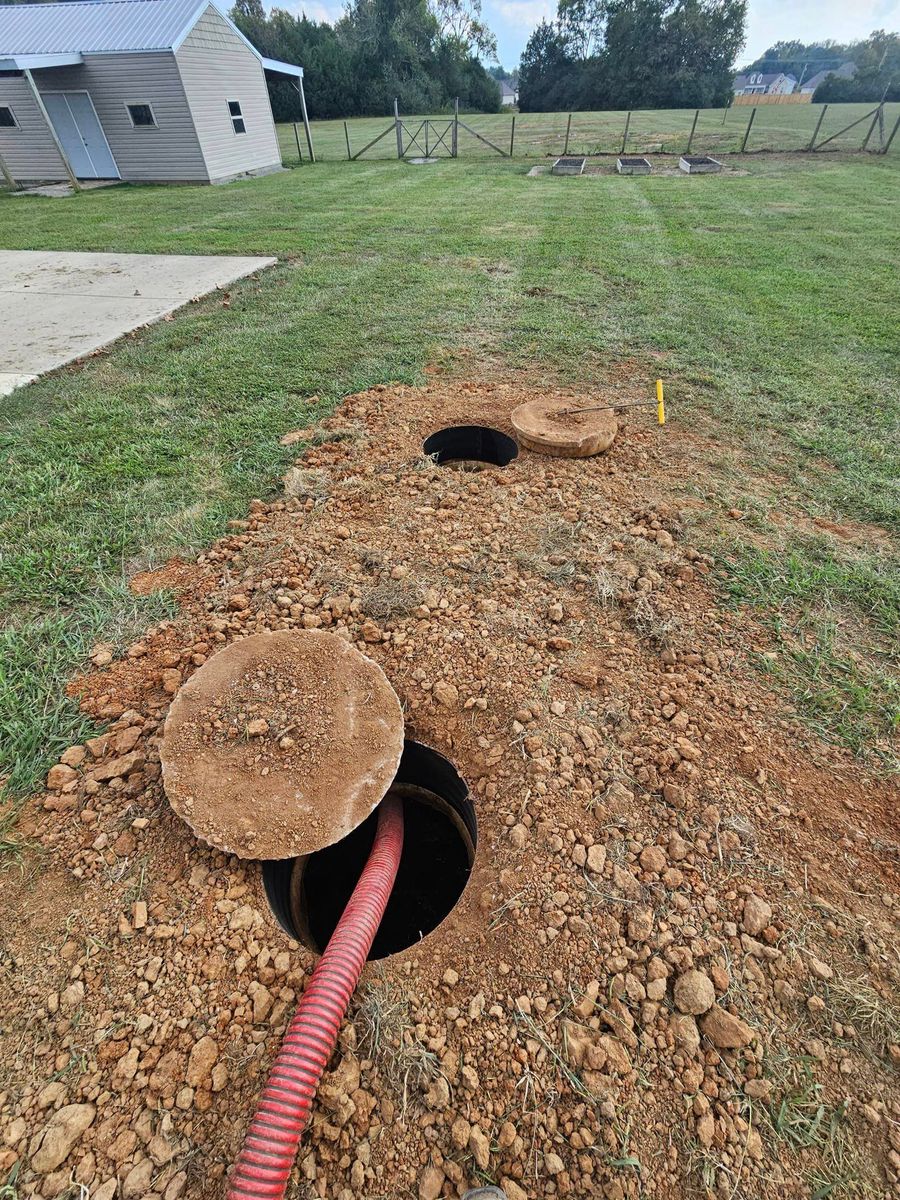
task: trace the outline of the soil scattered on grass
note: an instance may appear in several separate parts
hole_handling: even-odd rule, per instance
[[[503,1183],[511,1200],[564,1196],[767,1197],[887,1193],[899,1183],[898,1019],[896,786],[809,735],[746,664],[774,647],[745,614],[721,610],[708,587],[709,560],[692,545],[684,486],[699,461],[698,437],[675,418],[661,431],[651,411],[628,410],[608,454],[581,461],[523,453],[505,469],[458,474],[433,467],[419,452],[425,432],[457,420],[509,430],[509,413],[534,395],[521,387],[440,383],[424,388],[380,388],[349,398],[298,464],[329,479],[316,494],[260,502],[181,576],[181,617],[161,624],[75,684],[87,712],[111,722],[107,733],[66,751],[21,822],[22,868],[6,872],[0,930],[0,1172],[16,1169],[21,1193],[50,1199],[81,1183],[95,1200],[220,1196],[269,1066],[314,960],[275,927],[254,868],[194,840],[163,798],[158,743],[173,691],[221,647],[267,630],[328,629],[382,665],[405,708],[407,733],[448,755],[469,783],[480,829],[475,865],[462,900],[434,937],[366,971],[315,1107],[291,1185],[299,1198],[452,1197],[488,1178]],[[398,604],[384,604],[385,587],[415,589]],[[249,721],[282,718],[241,706]]]

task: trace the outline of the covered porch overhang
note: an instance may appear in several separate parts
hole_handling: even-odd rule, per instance
[[[73,53],[0,56],[0,72],[24,72],[32,70],[47,69],[80,65],[85,61],[80,53]]]
[[[304,72],[302,67],[279,60],[262,57],[261,61],[267,81],[286,81],[291,83],[297,91],[300,97],[303,120],[310,161],[316,163],[307,109],[303,82]],[[298,136],[298,153],[300,149]]]

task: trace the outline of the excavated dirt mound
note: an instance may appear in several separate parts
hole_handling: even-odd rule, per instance
[[[210,845],[243,858],[276,859],[311,853],[341,839],[363,821],[385,795],[395,775],[403,748],[403,720],[399,702],[380,667],[340,637],[322,631],[259,633],[220,650],[181,687],[170,708],[160,749],[165,790],[174,810]]]
[[[708,455],[724,447],[674,419],[660,429],[651,410],[623,409],[620,433],[606,454],[580,461],[523,453],[505,468],[458,474],[422,460],[422,438],[441,425],[476,422],[511,433],[510,414],[534,393],[531,388],[435,379],[426,388],[382,387],[348,398],[290,470],[284,496],[258,501],[195,561],[140,578],[178,591],[181,611],[125,647],[96,646],[94,668],[71,689],[104,732],[64,752],[20,821],[18,859],[6,851],[0,917],[0,1181],[14,1171],[19,1196],[47,1200],[89,1193],[92,1200],[219,1200],[271,1062],[316,959],[275,927],[259,884],[259,868],[193,840],[165,800],[160,777],[160,735],[174,693],[220,648],[265,631],[325,629],[347,638],[381,665],[403,705],[407,734],[448,756],[469,785],[478,823],[477,859],[461,901],[436,932],[407,951],[367,967],[316,1102],[288,1193],[297,1200],[450,1200],[487,1179],[502,1182],[510,1199],[783,1200],[886,1196],[900,1184],[897,783],[815,738],[751,662],[782,662],[781,649],[743,608],[724,606],[709,581],[714,561],[696,542],[728,520],[703,478]],[[641,400],[635,364],[628,364],[616,400]]]
[[[579,458],[589,457],[607,451],[618,432],[618,423],[612,409],[584,412],[574,412],[569,410],[591,403],[587,400],[573,401],[572,396],[551,396],[532,400],[514,409],[511,415],[511,421],[521,445],[530,450],[558,457]]]

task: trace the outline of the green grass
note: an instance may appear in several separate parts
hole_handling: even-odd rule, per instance
[[[464,373],[513,368],[541,381],[591,384],[615,361],[631,357],[667,379],[672,422],[696,428],[732,458],[732,473],[769,492],[788,511],[897,527],[897,190],[900,157],[743,160],[748,174],[691,179],[685,176],[529,178],[521,161],[462,158],[423,170],[395,162],[329,163],[217,188],[128,187],[88,192],[64,201],[0,196],[0,245],[8,248],[278,254],[281,265],[232,289],[230,308],[213,297],[119,344],[109,354],[36,383],[0,402],[0,599],[4,660],[0,682],[0,772],[22,791],[85,726],[63,687],[90,642],[145,614],[126,599],[123,581],[134,567],[205,543],[254,496],[274,488],[292,453],[278,447],[278,435],[329,411],[342,395],[387,380],[418,381],[427,362],[440,359]],[[744,543],[727,551],[741,582],[732,595],[774,618],[792,609],[813,615],[818,585],[812,553],[800,535],[785,540],[800,566],[757,565]],[[883,579],[873,601],[856,557],[835,546],[827,573],[862,627],[884,642],[895,593]],[[883,732],[884,714],[876,701],[863,703],[861,744]],[[684,470],[719,500],[731,484],[691,462]],[[766,580],[776,574],[781,582],[774,612]],[[835,737],[847,736],[840,723],[825,723]],[[854,667],[865,678],[872,665],[865,659]]]
[[[605,154],[621,152],[627,116],[626,111],[574,112],[570,123],[568,113],[517,113],[513,146],[515,156],[540,158],[561,155],[566,145],[567,126],[570,153]],[[805,104],[758,105],[747,145],[748,151],[804,149],[809,145],[824,106]],[[632,153],[651,152],[682,153],[686,148],[694,117],[694,110],[634,110],[628,124],[627,150]],[[692,153],[726,153],[740,151],[753,107],[740,105],[726,109],[701,109],[691,147]],[[347,148],[343,120],[311,122],[314,147],[318,161],[347,160]],[[493,114],[461,114],[461,120],[504,151],[509,150],[512,128],[511,112]],[[817,145],[873,110],[874,104],[837,104],[828,106],[816,139]],[[392,124],[392,116],[354,118],[347,122],[352,154],[356,153]],[[861,147],[871,124],[865,120],[832,141],[827,149],[855,150]],[[496,152],[462,128],[459,133],[459,155],[465,157],[496,157]],[[288,124],[278,126],[284,162],[299,161],[294,127]],[[392,131],[366,153],[366,159],[396,158],[396,138]],[[418,144],[413,153],[424,152],[425,130],[420,128],[424,115],[402,117],[407,130],[403,141],[418,133]],[[450,113],[429,116],[435,124],[431,143],[445,134]],[[885,137],[900,113],[900,103],[885,104]],[[445,154],[450,143],[449,134],[436,153]],[[301,126],[301,149],[304,160],[308,154]],[[876,128],[870,147],[879,145],[879,134]]]

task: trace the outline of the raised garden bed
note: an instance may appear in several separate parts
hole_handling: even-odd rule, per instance
[[[650,161],[647,158],[638,156],[622,156],[617,159],[616,167],[618,174],[629,175],[645,175],[650,174],[652,169]]]
[[[709,156],[681,156],[679,164],[680,169],[686,173],[693,174],[718,173],[722,170],[722,163]]]
[[[583,157],[560,157],[554,162],[551,173],[555,175],[579,175],[583,174],[587,158]]]

